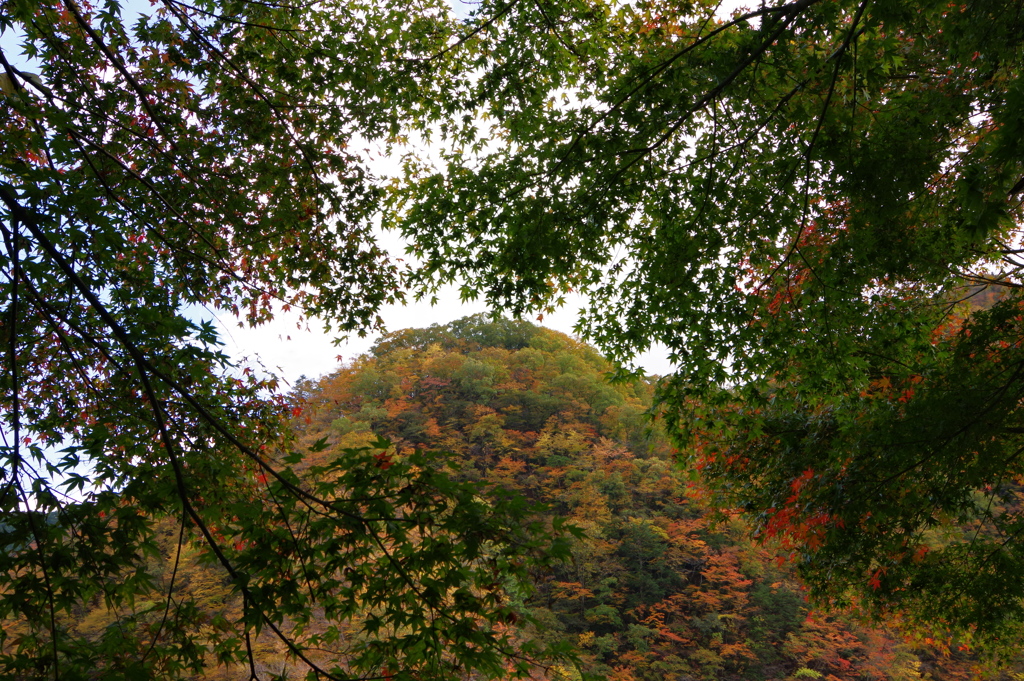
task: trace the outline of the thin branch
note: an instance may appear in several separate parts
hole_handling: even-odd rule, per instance
[[[140,660],[140,664],[144,664],[146,660],[155,648],[166,623],[167,622],[173,598],[173,593],[183,547],[186,516],[183,508],[180,519],[179,530],[173,567],[167,591],[167,602],[161,620],[153,637],[150,645]]]
[[[641,81],[619,99],[573,139],[557,164],[548,174],[554,175],[585,137],[593,132],[598,125],[617,111],[657,77],[685,55],[707,42],[719,34],[747,20],[770,14],[785,13],[792,11],[800,11],[821,0],[801,0],[792,4],[749,12],[721,25],[707,34],[700,37],[648,72]],[[621,152],[621,155],[644,152],[636,149]],[[692,107],[684,117],[683,121],[697,109]],[[713,16],[712,12],[705,23],[705,27]],[[793,9],[797,5],[801,6]]]
[[[758,290],[775,276],[779,269],[789,261],[794,253],[798,253],[817,281],[823,281],[813,270],[803,254],[799,252],[799,242],[806,228],[809,205],[809,190],[808,181],[812,159],[812,154],[833,96],[841,65],[839,58],[846,50],[854,38],[857,27],[869,0],[862,0],[851,23],[851,27],[843,42],[831,56],[836,57],[836,61],[826,98],[810,141],[804,153],[804,163],[805,171],[803,208],[801,212],[801,221],[797,234],[793,237],[789,250],[772,271],[757,288]]]
[[[799,13],[820,0],[800,0],[787,6],[786,19],[782,21],[776,30],[756,49],[750,53],[715,87],[709,91],[670,126],[667,131],[646,147],[635,149],[624,153],[633,153],[637,156],[622,166],[601,185],[607,186],[620,177],[631,167],[668,141],[694,113],[702,109],[711,101],[715,99],[739,77],[752,63],[758,59],[779,39]]]
[[[542,17],[552,32],[556,39],[566,50],[579,59],[582,58],[575,48],[566,42],[562,37],[558,28],[553,20],[549,17],[542,4],[543,0],[533,0],[534,4],[542,16]]]
[[[142,86],[128,71],[122,62],[110,49],[83,16],[73,0],[61,0],[75,18],[76,22],[90,37],[96,46],[107,58],[111,64],[122,76],[137,95],[141,104],[172,150],[176,150],[176,145],[173,139],[164,126],[156,112],[152,107],[149,101],[150,94]]]
[[[521,0],[511,0],[496,13],[480,24],[471,31],[460,38],[454,43],[448,46],[439,52],[425,59],[425,61],[429,62],[439,58],[451,51],[455,50],[467,42],[475,36],[488,28],[511,10]]]
[[[192,11],[233,24],[251,28],[256,28],[275,32],[298,33],[305,33],[307,29],[293,28],[284,28],[243,21],[221,14],[208,11],[178,0],[163,0],[165,4],[169,3],[178,5]]]
[[[168,4],[168,8],[194,37],[205,45],[207,49],[235,72],[250,88],[257,98],[265,103],[282,126],[309,168],[316,186],[321,186],[322,182],[315,165],[305,149],[296,137],[291,126],[260,86],[256,84],[244,70],[235,65],[231,59],[221,50],[208,40],[205,34],[194,27],[190,19],[181,13],[180,9]]]

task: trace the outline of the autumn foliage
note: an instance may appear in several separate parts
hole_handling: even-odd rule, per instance
[[[683,469],[650,410],[653,381],[608,384],[610,365],[591,348],[561,334],[525,323],[467,318],[446,327],[400,331],[385,337],[371,353],[315,381],[304,381],[293,395],[311,421],[297,423],[302,439],[326,437],[335,446],[361,445],[382,434],[394,442],[396,457],[423,447],[449,449],[464,478],[491,482],[516,495],[547,505],[542,517],[566,519],[582,533],[572,541],[571,557],[550,571],[534,574],[536,593],[523,601],[533,619],[518,634],[568,643],[582,655],[581,672],[624,681],[825,678],[835,680],[873,679],[970,678],[978,660],[944,642],[909,639],[891,630],[868,627],[848,611],[825,612],[812,608],[791,567],[792,536],[799,533],[806,544],[830,526],[828,519],[804,519],[793,511],[816,475],[809,468],[793,478],[789,499],[756,541],[748,538],[749,528],[735,515],[710,512],[691,472]]]

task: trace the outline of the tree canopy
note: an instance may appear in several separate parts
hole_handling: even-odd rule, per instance
[[[18,624],[3,628],[0,664],[10,676],[185,675],[213,660],[246,661],[261,629],[303,651],[338,643],[342,628],[309,629],[316,607],[383,635],[353,642],[345,665],[312,671],[336,677],[506,673],[508,606],[486,596],[494,560],[513,574],[537,556],[514,505],[476,503],[478,489],[453,480],[433,456],[399,466],[385,450],[355,448],[305,468],[288,438],[291,403],[267,375],[230,363],[200,308],[216,306],[255,324],[293,306],[343,332],[374,329],[380,305],[454,281],[498,310],[543,312],[577,289],[592,296],[579,330],[621,362],[656,341],[667,345],[681,368],[659,388],[670,430],[721,504],[745,510],[760,535],[785,545],[816,597],[990,641],[1011,640],[1024,620],[1022,483],[1020,212],[1024,170],[1024,90],[1020,80],[1024,9],[1014,0],[888,2],[805,0],[729,10],[709,1],[486,0],[462,23],[443,2],[162,0],[136,15],[115,2],[6,0],[0,4],[0,30],[20,43],[24,65],[0,49],[0,253],[3,559],[0,615]],[[195,541],[244,598],[236,619],[206,621],[196,603],[146,566],[161,552],[158,517],[169,512],[181,520],[176,547]],[[406,154],[404,180],[378,184],[358,148],[370,139],[399,147],[413,134],[439,142],[437,160]],[[469,322],[459,347],[526,347],[530,335],[512,322],[497,331]],[[74,635],[66,617],[96,598],[118,615],[100,638]],[[386,200],[385,225],[408,237],[415,262],[400,264],[376,245],[371,230]],[[433,553],[423,548],[446,498],[456,502]],[[450,341],[433,331],[388,341],[411,348]],[[331,569],[281,576],[298,556]],[[464,378],[487,393],[488,368],[471,364]],[[479,538],[472,528],[481,528],[509,553]]]
[[[483,2],[474,17],[479,29],[452,58],[451,96],[420,119],[443,137],[441,160],[411,159],[406,166],[409,188],[394,194],[392,225],[402,230],[425,265],[417,275],[424,289],[463,277],[464,293],[516,313],[544,310],[575,289],[592,296],[579,330],[622,362],[656,341],[668,345],[680,369],[661,386],[673,433],[725,505],[746,510],[759,533],[784,541],[816,596],[892,616],[1006,642],[1024,621],[1024,546],[1018,496],[1024,468],[1021,413],[1021,205],[1024,171],[1024,10],[1018,1],[894,2],[799,0],[726,9],[719,2]],[[981,312],[971,301],[986,286],[1000,290]]]
[[[290,440],[288,420],[301,411],[266,373],[230,362],[202,308],[223,309],[254,325],[291,306],[335,329],[364,333],[378,326],[377,309],[402,297],[399,266],[375,244],[370,229],[379,191],[352,144],[398,133],[398,120],[429,82],[424,59],[444,48],[454,28],[441,2],[159,2],[143,9],[112,2],[11,0],[0,3],[0,137],[0,298],[2,338],[0,484],[0,676],[7,678],[180,678],[220,663],[244,665],[252,679],[280,673],[256,668],[254,650],[269,635],[316,678],[450,678],[459,673],[495,676],[525,672],[532,659],[502,628],[512,612],[499,595],[550,556],[537,550],[547,532],[533,533],[520,504],[490,497],[480,485],[452,481],[442,457],[425,453],[393,462],[383,442],[323,457],[311,468]],[[241,601],[229,616],[213,616],[202,606],[209,594],[178,579],[178,562],[197,555]],[[101,631],[80,628],[84,607],[105,607]]]

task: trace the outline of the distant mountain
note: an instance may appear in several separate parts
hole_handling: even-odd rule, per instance
[[[828,614],[811,609],[778,548],[753,542],[738,515],[709,513],[693,471],[682,470],[651,406],[656,385],[649,381],[609,383],[612,366],[591,347],[565,335],[524,322],[474,316],[442,326],[398,331],[383,337],[370,353],[316,380],[301,380],[290,396],[295,432],[287,451],[308,452],[294,471],[311,483],[341,474],[336,462],[387,437],[389,450],[358,454],[373,480],[421,450],[444,451],[458,478],[503,490],[505,497],[544,505],[533,517],[550,528],[560,518],[578,528],[565,561],[532,573],[533,593],[523,593],[496,573],[492,596],[511,613],[501,624],[515,638],[578,650],[579,670],[565,665],[534,670],[534,678],[565,681],[604,677],[610,681],[704,681],[824,679],[828,681],[966,680],[974,677],[978,663],[967,650],[944,649],[941,641],[907,641],[887,631],[863,627],[853,614]],[[245,616],[241,598],[195,537],[173,517],[153,518],[157,538],[145,559],[152,601],[139,596],[131,611],[110,609],[100,593],[59,625],[86,639],[98,641],[135,632],[143,649],[155,639],[167,611],[160,597],[170,592],[198,642],[206,642]],[[304,674],[282,642],[265,631],[251,640],[254,668],[264,679],[281,672]],[[369,640],[363,615],[356,611],[331,640],[350,643]],[[250,668],[219,665],[211,658],[201,679],[222,681],[250,679]],[[231,483],[250,486],[253,494],[266,494],[266,476],[253,474],[254,480]],[[11,524],[0,520],[0,541],[30,541],[26,536],[9,537]],[[19,640],[20,624],[12,619],[2,626],[8,640]],[[225,545],[244,553],[247,542],[224,537]],[[338,655],[324,648],[317,659],[327,664]],[[1019,678],[1008,672],[994,679]]]
[[[859,625],[853,616],[836,616],[810,610],[791,572],[770,547],[750,542],[740,519],[709,515],[688,471],[680,470],[651,410],[652,382],[608,383],[612,366],[592,348],[565,335],[524,322],[474,316],[444,326],[398,331],[383,338],[370,353],[318,380],[299,384],[294,397],[304,416],[296,423],[300,440],[307,443],[326,437],[332,447],[360,447],[383,435],[394,443],[396,455],[419,448],[449,450],[466,478],[488,482],[547,505],[547,518],[563,517],[582,529],[585,535],[573,543],[572,559],[551,573],[536,576],[536,591],[526,603],[541,628],[522,632],[577,646],[584,662],[582,672],[620,681],[763,679],[970,679],[974,662],[965,651],[944,651]]]

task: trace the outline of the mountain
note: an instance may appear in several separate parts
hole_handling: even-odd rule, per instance
[[[655,382],[608,383],[612,366],[592,348],[565,335],[524,322],[474,316],[443,326],[399,331],[383,337],[371,353],[315,381],[301,380],[293,397],[304,415],[297,424],[299,440],[308,444],[325,437],[332,447],[365,447],[382,435],[392,442],[395,457],[421,448],[448,451],[466,479],[488,482],[545,506],[543,518],[564,518],[583,532],[573,541],[571,558],[548,573],[535,575],[535,591],[524,602],[536,622],[524,634],[565,642],[579,649],[583,672],[621,681],[826,678],[831,680],[972,678],[976,664],[968,652],[930,641],[913,641],[859,624],[854,615],[828,614],[811,609],[785,561],[771,546],[752,542],[739,516],[708,513],[692,472],[681,470],[651,408]]]
[[[374,600],[354,587],[399,559],[420,585],[453,562],[460,580],[475,579],[476,595],[493,606],[486,626],[519,643],[533,640],[552,650],[573,650],[579,662],[531,669],[533,679],[580,681],[585,677],[612,681],[971,680],[985,669],[963,645],[864,626],[853,610],[829,613],[812,609],[787,562],[788,553],[768,541],[754,541],[738,513],[712,513],[704,502],[697,472],[681,469],[676,452],[659,427],[659,412],[652,407],[657,381],[608,382],[613,367],[593,348],[565,335],[521,321],[491,320],[477,315],[444,325],[387,334],[370,353],[316,380],[302,379],[288,398],[294,416],[292,440],[282,445],[282,471],[316,491],[327,485],[340,492],[353,513],[353,529],[324,536],[335,548],[302,567],[357,595],[333,607],[349,610],[331,621],[323,608],[299,627],[286,620],[278,624],[311,643],[315,662],[350,669],[351,656],[379,649],[384,657],[372,663],[384,678],[420,679],[415,667],[396,669],[389,654],[403,655],[403,627],[389,625],[390,641],[379,640],[379,616],[389,608],[400,616],[413,601]],[[130,651],[122,665],[126,670],[145,656],[167,628],[162,625],[171,611],[199,650],[195,673],[186,678],[223,681],[288,672],[293,679],[306,673],[287,645],[264,629],[245,643],[252,651],[252,669],[236,661],[247,654],[233,630],[247,617],[241,597],[189,525],[169,516],[146,519],[157,527],[156,539],[144,558],[146,584],[134,584],[139,596],[130,610],[111,609],[100,594],[58,624],[75,635]],[[257,533],[245,538],[225,518],[218,539],[240,564],[267,561],[280,576],[260,583],[275,598],[292,593],[301,598],[304,586],[289,555],[278,556],[274,538]],[[510,507],[523,532],[502,530],[500,524],[479,528],[453,523],[458,505]],[[516,557],[543,554],[529,564],[485,546],[472,565],[459,565],[460,541],[492,541],[497,527],[504,543],[520,544]],[[273,480],[254,470],[251,480],[231,481],[263,496],[271,513],[276,500]],[[318,513],[309,514],[308,527],[288,527],[280,551],[314,534]],[[386,508],[383,521],[366,521],[371,504],[403,498]],[[17,621],[4,622],[3,633],[11,642],[23,634]],[[526,546],[539,529],[551,533],[555,543]],[[989,677],[1006,680],[1021,678],[1019,665]],[[172,670],[148,670],[149,678],[172,676]],[[509,575],[517,571],[530,579],[523,587]],[[427,484],[438,485],[431,493],[409,491]],[[451,601],[451,588],[440,588],[440,599]],[[440,503],[425,514],[412,506]],[[175,605],[170,610],[161,599],[170,594]],[[451,679],[466,675],[452,666]]]

